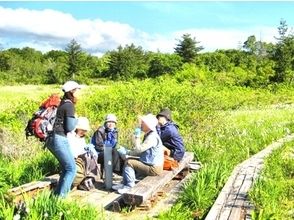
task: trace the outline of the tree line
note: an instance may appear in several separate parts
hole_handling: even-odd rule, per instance
[[[184,34],[175,46],[173,53],[167,53],[144,51],[141,46],[131,45],[120,46],[116,49],[111,51],[107,51],[103,56],[99,58],[84,51],[79,43],[74,39],[70,41],[64,50],[52,50],[44,54],[32,48],[26,47],[21,49],[17,48],[12,48],[4,50],[0,50],[0,73],[1,77],[0,82],[3,84],[13,84],[17,83],[28,84],[51,84],[62,83],[67,80],[72,79],[85,83],[89,83],[102,78],[107,78],[113,80],[124,80],[152,78],[164,75],[174,76],[179,80],[204,81],[214,81],[227,84],[258,87],[276,83],[292,83],[294,75],[294,35],[288,28],[286,21],[282,19],[278,27],[278,37],[276,37],[277,43],[268,43],[257,40],[254,35],[248,37],[239,49],[217,50],[213,52],[199,53],[204,49],[196,39],[192,38],[190,34]]]

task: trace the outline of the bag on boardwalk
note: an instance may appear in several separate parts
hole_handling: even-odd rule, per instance
[[[52,95],[47,98],[47,99],[43,101],[39,108],[39,110],[34,113],[32,118],[28,121],[25,131],[26,137],[30,136],[34,136],[38,138],[39,138],[40,141],[45,141],[48,136],[53,129],[54,121],[55,123],[57,109],[61,101],[60,97],[56,94],[52,94]]]
[[[96,180],[100,179],[101,175],[101,173],[100,168],[97,162],[97,157],[94,155],[89,151],[81,155],[80,154],[76,160],[77,172],[75,178],[73,182],[73,187],[77,187],[79,189],[88,191],[94,188],[94,184]]]
[[[168,156],[169,155],[164,155],[164,162],[163,169],[166,170],[172,170],[178,167],[178,161],[174,160],[173,158]]]

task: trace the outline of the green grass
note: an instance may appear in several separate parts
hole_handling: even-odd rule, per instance
[[[279,87],[272,90],[235,87],[222,87],[214,85],[191,84],[187,82],[178,83],[174,80],[160,78],[153,80],[136,81],[120,83],[113,83],[103,87],[96,85],[89,86],[83,89],[80,99],[76,107],[78,116],[86,116],[90,119],[92,130],[91,134],[102,122],[106,113],[115,113],[118,117],[118,125],[120,132],[120,144],[127,146],[131,145],[130,137],[136,124],[136,116],[148,112],[156,113],[163,107],[169,106],[173,113],[173,119],[179,125],[187,150],[194,152],[196,158],[202,162],[203,167],[186,185],[175,206],[170,210],[160,214],[160,219],[191,219],[195,217],[203,219],[235,166],[241,162],[262,149],[272,142],[293,131],[294,111],[293,106],[294,88]],[[0,171],[2,175],[0,191],[3,195],[8,188],[22,184],[57,171],[58,163],[48,151],[44,151],[40,143],[33,138],[25,140],[23,131],[27,121],[43,99],[53,92],[58,92],[59,86],[46,87],[34,86],[23,86],[19,88],[13,87],[1,88],[0,92],[4,94],[1,98],[0,107],[0,129],[1,167]],[[6,107],[5,103],[10,102],[10,99],[15,100],[13,106]],[[13,96],[15,91],[20,91],[19,99]],[[89,213],[89,219],[96,213]],[[26,91],[22,95],[21,91]],[[41,213],[40,209],[37,213]]]
[[[270,157],[266,159],[264,168],[259,178],[250,192],[251,201],[254,205],[256,209],[252,214],[252,219],[256,220],[271,219],[280,219],[289,220],[294,218],[294,149],[294,141],[286,144],[281,148],[275,151]]]
[[[46,219],[55,220],[66,219],[70,219],[89,220],[106,219],[103,210],[98,211],[94,206],[82,204],[78,202],[75,202],[61,199],[52,195],[49,191],[43,191],[34,199],[25,199],[23,207],[17,205],[14,213],[14,207],[8,205],[4,203],[0,203],[0,219],[13,219],[12,216],[19,216],[19,219],[28,219],[33,220]]]

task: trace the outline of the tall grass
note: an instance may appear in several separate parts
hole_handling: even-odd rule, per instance
[[[250,197],[252,202],[256,208],[252,215],[252,219],[258,220],[265,219],[282,219],[289,220],[294,218],[294,159],[294,150],[293,146],[294,142],[291,142],[286,144],[281,148],[275,151],[270,157],[266,159],[264,168],[259,178],[250,192]]]
[[[76,202],[64,200],[52,195],[49,191],[44,191],[33,199],[27,199],[16,207],[10,206],[4,203],[0,203],[0,219],[28,219],[32,220],[49,219],[51,220],[69,219],[90,220],[105,219],[104,213],[102,210],[98,211],[94,206],[83,204]]]
[[[78,116],[87,116],[91,121],[92,133],[104,120],[104,116],[108,113],[114,113],[118,116],[119,138],[120,144],[131,146],[130,138],[137,121],[137,115],[151,112],[155,114],[163,107],[168,107],[172,110],[174,121],[179,125],[187,150],[194,152],[195,157],[202,162],[203,166],[200,172],[194,174],[190,182],[186,184],[183,192],[180,196],[177,203],[170,211],[160,214],[160,219],[181,218],[175,217],[177,213],[183,219],[196,218],[204,218],[217,195],[236,164],[241,162],[260,150],[273,141],[292,131],[294,118],[293,112],[294,88],[255,89],[239,87],[222,87],[215,85],[192,84],[186,81],[179,83],[174,79],[158,78],[154,80],[119,82],[100,87],[95,85],[84,88],[82,95],[76,107]],[[27,121],[38,106],[41,100],[58,88],[54,85],[46,96],[43,90],[39,93],[40,100],[23,96],[20,100],[15,102],[13,107],[5,108],[0,113],[0,125],[1,163],[6,164],[5,168],[0,169],[5,187],[1,188],[0,192],[4,193],[6,189],[57,171],[57,162],[49,152],[43,150],[41,145],[32,138],[28,141],[24,139],[23,130]],[[28,159],[29,152],[34,152],[35,157]],[[37,90],[33,88],[34,97],[38,97]],[[10,98],[9,92],[5,90],[4,96]]]

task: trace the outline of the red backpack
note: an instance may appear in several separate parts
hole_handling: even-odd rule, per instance
[[[39,138],[40,141],[45,141],[49,134],[53,129],[54,121],[55,123],[57,109],[61,101],[60,97],[56,94],[52,94],[52,95],[47,98],[47,99],[43,101],[39,108],[39,110],[34,113],[32,118],[28,121],[25,131],[26,137],[30,136],[34,136],[38,138]]]

